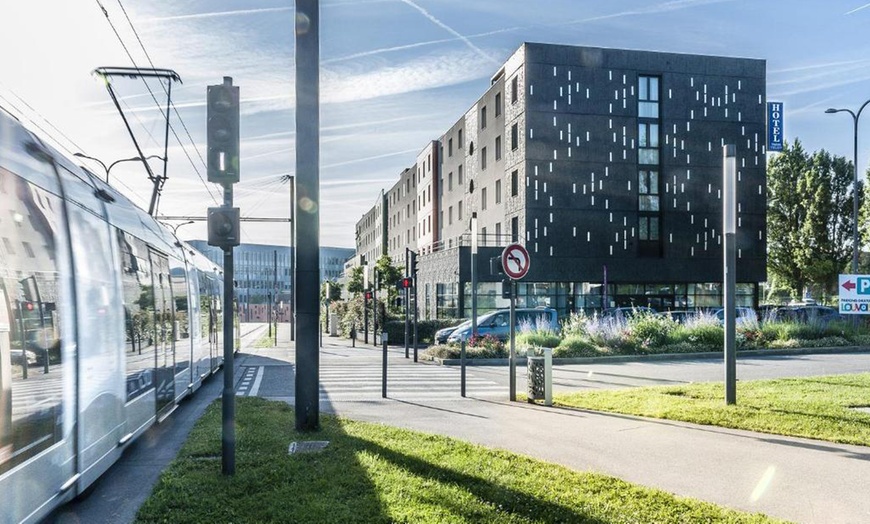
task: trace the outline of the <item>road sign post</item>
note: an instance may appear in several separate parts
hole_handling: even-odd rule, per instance
[[[864,315],[870,314],[870,275],[856,275],[848,274],[846,275],[839,275],[839,284],[838,288],[839,294],[839,314]]]
[[[516,294],[516,281],[526,276],[530,265],[530,259],[527,250],[519,244],[510,244],[502,252],[501,259],[503,271],[510,279],[510,329],[509,364],[509,401],[516,401],[516,364],[515,341],[516,314],[515,310]]]

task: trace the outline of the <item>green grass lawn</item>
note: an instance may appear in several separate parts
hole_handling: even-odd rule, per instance
[[[868,446],[870,442],[870,414],[857,411],[849,408],[870,406],[870,373],[860,374],[737,382],[737,405],[727,406],[724,402],[724,385],[720,383],[702,383],[679,386],[651,387],[614,391],[601,391],[553,395],[555,405],[691,422],[695,423]]]
[[[775,522],[760,514],[751,515],[633,485],[605,475],[579,472],[507,452],[493,450],[452,439],[373,424],[322,416],[320,432],[301,434],[294,431],[293,409],[288,405],[255,398],[237,398],[236,474],[232,477],[221,476],[220,443],[220,401],[216,401],[197,424],[176,460],[164,471],[154,491],[138,513],[137,522],[208,523],[241,522],[309,523],[468,522],[527,523],[575,522],[602,523]],[[329,445],[322,453],[287,455],[290,442],[299,440],[329,440]]]
[[[267,330],[253,345],[254,348],[271,348],[275,346],[275,338],[276,334],[273,330],[273,334],[270,336]]]

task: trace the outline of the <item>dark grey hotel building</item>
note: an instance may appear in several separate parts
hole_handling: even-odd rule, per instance
[[[549,305],[561,311],[593,310],[611,306],[648,305],[660,310],[720,306],[722,302],[722,196],[723,144],[735,144],[737,151],[737,276],[739,305],[758,305],[758,283],[766,280],[765,67],[764,60],[525,43],[496,72],[487,91],[436,141],[423,145],[415,165],[403,171],[394,187],[378,196],[375,207],[357,224],[357,253],[388,254],[403,267],[405,247],[420,253],[418,288],[421,318],[470,317],[470,219],[473,213],[478,217],[478,312],[508,306],[501,296],[501,277],[490,272],[490,262],[509,242],[521,242],[531,254],[530,272],[519,284],[519,306]]]

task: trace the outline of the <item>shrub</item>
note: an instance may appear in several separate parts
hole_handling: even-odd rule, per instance
[[[418,320],[417,332],[419,343],[433,344],[436,331],[445,327],[456,325],[459,321],[451,319],[441,319],[437,320]],[[391,320],[387,322],[385,327],[388,334],[388,340],[393,344],[404,343],[405,324],[404,320]],[[410,325],[410,338],[413,339],[413,324]]]
[[[554,349],[553,354],[554,358],[582,357],[591,356],[599,356],[607,353],[599,351],[588,339],[576,334],[573,334],[565,337],[558,346]]]
[[[669,334],[676,328],[677,324],[672,320],[664,316],[653,314],[643,313],[630,318],[627,325],[628,329],[628,335],[639,349],[643,350],[660,347],[667,343]]]
[[[541,347],[554,348],[560,344],[561,338],[556,334],[551,331],[541,331],[534,330],[530,331],[523,331],[518,334],[516,338],[516,344],[519,346],[524,346]]]
[[[564,337],[568,337],[574,335],[579,335],[584,336],[588,334],[587,327],[587,323],[592,319],[582,312],[578,313],[573,313],[568,317],[562,321],[561,331]]]

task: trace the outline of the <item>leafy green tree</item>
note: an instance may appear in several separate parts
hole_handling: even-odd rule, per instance
[[[361,266],[356,266],[351,269],[347,284],[347,291],[354,297],[363,292],[364,279],[363,274],[364,268]]]
[[[327,300],[331,302],[341,300],[341,295],[342,287],[340,283],[335,280],[328,280],[322,283],[320,293],[321,300]],[[327,287],[329,293],[327,297]]]
[[[386,289],[387,293],[387,298],[386,303],[390,309],[395,310],[396,299],[398,296],[398,290],[395,284],[403,277],[403,269],[393,264],[392,259],[387,255],[382,255],[375,264],[375,268],[378,273],[378,290]]]
[[[826,295],[836,289],[837,276],[849,263],[852,247],[852,166],[845,158],[832,155],[823,150],[809,156],[797,139],[792,146],[786,144],[782,153],[771,159],[768,168],[768,266],[774,279],[788,289],[793,297],[800,297],[805,289],[813,287],[818,294]]]

